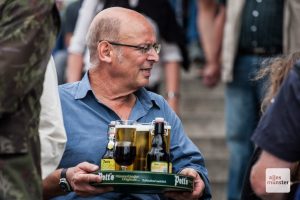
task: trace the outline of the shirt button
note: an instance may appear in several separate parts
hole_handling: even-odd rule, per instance
[[[257,31],[257,27],[254,25],[253,24],[250,28],[252,32],[256,32]]]
[[[254,10],[253,9],[252,14],[254,17],[258,17],[259,16],[259,12],[256,10]]]

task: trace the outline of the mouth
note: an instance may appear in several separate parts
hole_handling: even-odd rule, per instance
[[[145,69],[141,69],[142,74],[146,77],[149,78],[151,75],[151,69],[153,68],[149,68]]]

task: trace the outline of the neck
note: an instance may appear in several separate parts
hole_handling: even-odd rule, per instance
[[[92,90],[98,101],[102,103],[111,109],[122,119],[128,119],[128,118],[136,100],[136,95],[135,97],[134,92],[136,90],[130,90],[121,85],[118,85],[118,83],[113,81],[109,78],[108,74],[96,72],[94,70],[90,70],[89,73],[89,77]]]

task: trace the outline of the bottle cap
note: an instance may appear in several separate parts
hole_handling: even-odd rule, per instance
[[[160,117],[156,117],[155,120],[155,122],[164,122],[164,118]]]

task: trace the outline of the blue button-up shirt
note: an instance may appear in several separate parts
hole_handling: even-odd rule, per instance
[[[108,125],[111,121],[120,119],[116,113],[108,107],[97,100],[94,95],[90,85],[88,74],[87,72],[81,81],[75,83],[60,85],[59,90],[62,107],[65,128],[67,133],[67,141],[66,148],[61,161],[59,168],[66,168],[75,166],[80,163],[86,161],[94,164],[99,165],[101,159],[105,152],[108,141],[107,135]],[[204,160],[199,150],[185,134],[181,121],[175,113],[169,106],[163,97],[154,93],[147,91],[143,88],[135,92],[137,99],[135,104],[130,114],[129,119],[142,123],[150,122],[157,117],[162,117],[172,126],[170,147],[171,159],[173,166],[173,172],[178,173],[184,168],[192,168],[198,171],[205,183],[205,188],[204,199],[210,199],[210,189],[207,174],[207,170],[204,165]],[[138,194],[123,194],[111,192],[87,198],[96,200],[108,199],[143,199],[160,199],[160,195]],[[73,192],[66,195],[54,199],[86,199],[78,196]]]

